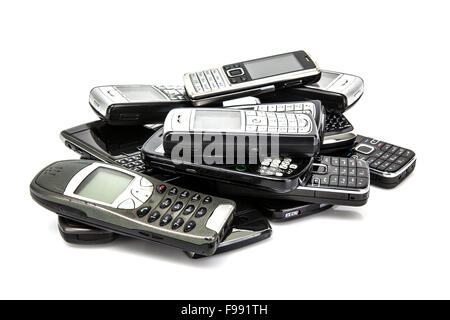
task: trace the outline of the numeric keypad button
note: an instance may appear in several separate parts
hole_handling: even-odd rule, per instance
[[[358,188],[366,188],[368,185],[368,179],[366,178],[357,178],[356,184]]]
[[[155,211],[151,213],[148,219],[148,222],[151,223],[157,220],[160,216],[160,212],[156,211]]]
[[[339,182],[338,176],[337,175],[333,175],[330,177],[330,181],[329,185],[332,186],[337,186]]]
[[[356,186],[356,177],[348,177],[348,180],[347,187],[351,187],[355,188]]]
[[[180,194],[180,198],[183,198],[181,199],[186,198],[189,196],[189,192],[186,190],[184,191]]]
[[[180,210],[183,206],[183,203],[179,201],[177,202],[172,206],[171,211],[175,212],[176,211]]]
[[[339,186],[342,187],[346,187],[347,185],[347,177],[345,176],[339,176]]]
[[[189,205],[184,209],[183,214],[185,215],[189,215],[194,212],[195,207],[193,206],[195,205]]]
[[[366,169],[362,169],[358,168],[357,171],[357,176],[359,177],[363,177],[368,178],[369,174],[368,176],[368,171]]]
[[[334,166],[338,167],[340,162],[339,159],[340,158],[336,158],[334,156],[331,161],[331,164]]]
[[[186,233],[191,231],[195,228],[196,224],[194,221],[190,221],[185,225],[184,229],[184,233],[185,231]]]
[[[212,197],[210,196],[206,196],[203,201],[202,203],[205,204],[207,204],[212,202]]]
[[[164,199],[162,202],[161,202],[159,207],[162,209],[164,209],[170,206],[172,202],[173,201],[169,198]]]
[[[160,226],[164,226],[171,222],[173,218],[172,217],[170,214],[166,214],[161,218],[160,222]]]
[[[173,230],[177,229],[183,225],[184,221],[184,219],[180,217],[179,217],[173,222],[172,227]]]
[[[171,195],[176,195],[178,193],[178,189],[176,187],[172,187],[169,191],[168,193]]]
[[[204,207],[202,207],[198,209],[195,215],[196,219],[197,218],[204,216],[207,212],[207,209]]]

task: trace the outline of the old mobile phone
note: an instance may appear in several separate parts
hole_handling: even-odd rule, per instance
[[[112,126],[100,120],[88,123],[64,130],[60,134],[61,139],[67,147],[80,154],[85,158],[90,158],[113,164],[117,164],[129,169],[141,172],[148,170],[142,161],[140,150],[143,144],[156,131],[152,128],[147,126]]]
[[[167,116],[164,125],[164,134],[163,141],[164,149],[169,155],[173,150],[178,156],[180,151],[188,151],[192,153],[199,153],[204,158],[204,150],[214,145],[216,153],[213,155],[218,159],[230,158],[228,152],[232,151],[233,155],[246,159],[252,153],[257,157],[262,149],[269,153],[277,152],[281,155],[289,154],[294,157],[313,157],[319,152],[321,139],[315,122],[309,113],[281,113],[261,111],[202,108],[184,108],[171,110]],[[272,143],[275,143],[276,150],[271,149]],[[214,143],[211,142],[210,136],[214,137]]]
[[[98,228],[141,239],[159,242],[204,255],[210,255],[214,253],[232,221],[235,205],[234,201],[199,193],[172,185],[149,176],[114,165],[88,160],[67,160],[53,163],[39,172],[30,184],[30,192],[35,201],[46,208],[60,215]]]
[[[240,208],[240,205],[238,204],[230,229],[221,242],[214,254],[230,251],[261,241],[270,237],[272,233],[272,229],[269,222],[266,217],[253,207]],[[82,223],[58,216],[58,226],[60,234],[65,241],[72,244],[83,245],[104,244],[114,241],[119,235],[113,232],[92,227]],[[194,252],[185,252],[188,256],[195,259],[205,257]]]
[[[217,192],[223,195],[232,196],[238,196],[244,194],[248,197],[299,201],[311,203],[340,205],[357,206],[361,206],[365,204],[369,197],[370,185],[369,166],[365,161],[357,159],[342,157],[320,156],[315,161],[312,166],[312,174],[306,184],[300,185],[295,189],[289,192],[281,193],[268,192],[242,185],[232,185],[229,183],[217,183],[216,188]]]
[[[187,95],[195,106],[197,106],[239,97],[243,96],[256,95],[266,92],[274,91],[276,88],[294,86],[317,82],[320,78],[320,70],[308,54],[303,51],[296,51],[252,60],[228,64],[223,66],[215,67],[196,72],[188,73],[184,75],[184,83]]]
[[[266,111],[280,113],[305,113],[310,114],[315,121],[319,132],[322,137],[322,141],[320,151],[321,154],[327,154],[339,150],[346,149],[353,144],[356,138],[356,134],[353,133],[353,127],[343,114],[337,114],[325,113],[320,101],[316,100],[308,100],[306,101],[289,102],[261,103],[256,105],[235,107],[233,108],[251,108],[256,111]],[[260,100],[265,101],[262,97]]]
[[[285,101],[307,99],[316,99],[321,101],[327,111],[331,113],[343,113],[357,102],[364,92],[364,83],[361,77],[353,75],[338,72],[322,70],[321,78],[317,82],[268,93],[261,95],[261,100],[274,101]]]
[[[412,150],[400,147],[374,138],[358,135],[354,147],[346,153],[346,156],[358,159],[364,160],[369,164],[370,170],[371,183],[384,188],[393,188],[399,184],[414,170],[416,162],[416,155]]]
[[[203,163],[198,163],[190,161],[173,161],[170,156],[165,152],[163,144],[163,130],[162,128],[149,138],[142,148],[142,154],[143,160],[148,167],[155,168],[168,172],[191,176],[208,180],[228,182],[245,185],[253,188],[267,190],[272,192],[281,193],[290,191],[304,183],[309,179],[314,158],[303,157],[298,159],[289,157],[271,158],[267,158],[256,164],[225,164],[221,165],[217,164],[207,165]]]
[[[332,207],[334,205],[329,204],[309,203],[296,201],[284,200],[265,199],[261,199],[256,203],[263,213],[265,213],[271,220],[278,221],[286,221],[291,220],[297,218],[303,217],[322,212]]]
[[[180,86],[133,85],[110,85],[96,87],[91,90],[89,98],[89,104],[100,117],[112,125],[137,125],[149,123],[159,123],[163,122],[166,115],[171,109],[181,107],[192,107],[192,104],[186,96],[184,88]]]

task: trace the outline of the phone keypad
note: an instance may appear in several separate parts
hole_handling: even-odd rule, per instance
[[[186,95],[186,93],[184,87],[180,86],[157,86],[156,88],[163,92],[165,94],[172,100],[187,100]]]
[[[207,209],[207,206],[215,200],[212,196],[196,193],[190,198],[188,190],[179,190],[175,187],[168,187],[164,184],[156,186],[156,191],[162,196],[161,200],[152,207],[144,203],[144,206],[136,210],[136,214],[139,219],[145,219],[148,223],[176,230],[180,229],[184,232],[191,232],[198,224],[202,224],[206,222],[208,218],[207,216],[212,213],[215,209]]]
[[[266,104],[256,105],[254,108],[255,111],[263,111],[283,113],[285,112],[292,113],[306,113],[310,114],[313,119],[316,115],[316,107],[314,103],[310,102],[298,102],[296,103],[271,104]]]
[[[370,168],[391,173],[395,172],[403,168],[410,160],[414,158],[415,154],[413,151],[403,148],[375,139],[358,135],[356,139],[356,145],[353,150],[352,155],[353,158],[364,160],[369,164]]]
[[[262,161],[258,170],[256,171],[260,174],[264,176],[274,176],[281,177],[292,174],[298,167],[298,164],[292,163],[292,159],[287,157],[283,157],[281,158],[267,158]]]
[[[223,79],[218,69],[209,69],[211,70],[206,70],[190,74],[190,78],[196,92],[207,92],[222,89],[226,87],[225,81]]]
[[[325,125],[325,134],[330,135],[348,132],[353,130],[353,128],[349,121],[347,119],[343,114],[328,113],[326,114]]]
[[[267,133],[290,134],[307,133],[311,131],[312,127],[312,122],[311,118],[304,114],[300,114],[276,112],[252,111],[245,111],[246,119],[245,127],[247,132],[262,132]]]
[[[317,187],[348,188],[363,189],[368,187],[369,183],[369,169],[368,165],[365,161],[357,159],[326,156],[321,156],[319,162],[314,164],[313,165],[312,177],[308,186]]]
[[[115,162],[120,165],[128,169],[133,170],[138,172],[142,172],[146,169],[143,161],[140,152],[136,152],[125,157],[117,160]]]

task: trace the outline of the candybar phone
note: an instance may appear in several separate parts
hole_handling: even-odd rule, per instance
[[[370,187],[369,166],[365,161],[357,159],[342,157],[320,156],[315,161],[312,166],[312,174],[305,185],[300,185],[295,189],[289,192],[281,193],[268,192],[241,185],[232,185],[229,183],[218,183],[216,189],[218,193],[229,196],[238,196],[244,194],[249,197],[268,199],[287,200],[299,201],[311,203],[340,205],[357,206],[362,206],[367,202],[369,195]]]
[[[233,250],[261,241],[270,237],[272,233],[272,229],[267,219],[259,212],[254,209],[241,210],[237,209],[231,225],[230,230],[221,242],[214,254],[217,254]],[[82,223],[58,216],[58,229],[63,239],[68,243],[80,245],[93,245],[109,243],[115,240],[119,235],[113,232],[92,227]],[[194,252],[185,252],[188,256],[195,259],[205,257]]]
[[[142,155],[144,163],[149,167],[159,169],[168,172],[183,175],[187,175],[208,180],[245,185],[260,190],[267,190],[271,192],[280,193],[291,191],[301,184],[305,183],[309,179],[314,158],[309,158],[303,157],[298,159],[289,157],[271,158],[267,158],[256,164],[214,164],[210,165],[188,161],[173,161],[168,153],[166,153],[163,144],[163,130],[162,128],[149,138],[142,148]]]
[[[373,138],[358,135],[354,146],[351,150],[347,152],[346,156],[358,159],[365,160],[369,165],[370,169],[371,183],[384,188],[393,188],[399,184],[414,170],[416,162],[416,155],[412,150],[404,148]]]
[[[256,95],[266,92],[274,91],[277,88],[281,88],[317,82],[320,78],[320,70],[308,54],[303,51],[297,51],[248,61],[238,62],[185,74],[183,79],[187,95],[194,105],[197,106],[239,97],[243,96]]]
[[[61,139],[67,147],[80,154],[85,158],[89,158],[99,160],[108,163],[121,165],[128,169],[134,170],[138,172],[143,172],[147,170],[142,162],[140,150],[143,144],[156,130],[145,126],[112,126],[100,120],[97,121],[88,123],[64,130],[60,134]]]
[[[364,91],[364,83],[361,77],[353,75],[338,72],[322,70],[321,78],[317,82],[268,93],[261,95],[262,101],[266,100],[271,101],[286,101],[306,99],[316,99],[321,101],[327,111],[331,113],[343,113],[356,103],[360,98]]]
[[[266,111],[280,113],[305,113],[310,114],[315,121],[319,132],[322,137],[322,141],[320,151],[321,154],[327,154],[335,151],[344,149],[347,150],[354,143],[356,136],[353,132],[353,127],[351,124],[343,114],[337,114],[325,113],[321,102],[317,100],[305,100],[307,101],[288,102],[264,103],[248,106],[233,107],[233,108],[246,109],[251,108],[256,111]],[[265,101],[262,97],[260,100]]]
[[[145,240],[155,241],[207,256],[213,254],[230,226],[235,208],[234,201],[211,196],[175,186],[146,175],[114,165],[88,160],[67,160],[53,163],[39,172],[30,184],[30,191],[34,200],[44,207],[64,217],[102,229]]]
[[[192,103],[186,98],[184,88],[180,86],[131,85],[110,85],[96,87],[91,90],[89,98],[89,104],[98,115],[102,119],[113,125],[138,125],[150,123],[161,123],[169,111],[174,108],[185,107],[192,107]]]
[[[207,156],[216,157],[219,161],[226,157],[230,160],[230,149],[232,158],[239,157],[246,160],[252,153],[256,158],[262,150],[266,151],[265,155],[277,152],[281,155],[289,154],[293,157],[311,157],[316,155],[320,148],[320,136],[315,122],[309,113],[281,113],[261,111],[202,108],[178,108],[170,111],[165,120],[163,141],[164,149],[168,154],[174,153],[174,155],[180,157],[180,151],[186,151],[200,155],[200,160]],[[215,154],[205,154],[206,149],[210,149],[214,146]],[[273,149],[272,142],[277,149]],[[214,138],[213,143],[210,137]]]
[[[278,221],[286,221],[315,214],[326,210],[332,207],[334,205],[328,204],[308,203],[295,201],[285,200],[261,199],[256,203],[263,213],[265,213],[271,220]]]

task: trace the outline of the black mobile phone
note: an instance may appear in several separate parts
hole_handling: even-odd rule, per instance
[[[364,91],[364,83],[361,77],[353,75],[338,72],[321,70],[321,79],[314,83],[298,86],[263,94],[259,97],[262,101],[267,100],[287,101],[305,99],[316,99],[321,101],[328,113],[343,113],[355,104],[361,97]]]
[[[220,183],[216,183],[216,189],[219,194],[226,195],[231,197],[235,196],[244,195],[248,197],[256,198],[299,201],[311,203],[340,205],[357,206],[362,206],[368,201],[370,188],[369,166],[365,161],[344,157],[318,156],[312,165],[312,174],[305,185],[300,185],[295,189],[291,191],[283,193],[268,192],[265,190],[257,190],[252,187],[230,183],[224,180]]]
[[[172,173],[217,181],[229,182],[246,185],[252,188],[267,190],[273,192],[280,193],[287,192],[292,190],[309,179],[311,173],[313,158],[298,158],[298,159],[286,157],[274,158],[267,158],[257,164],[245,164],[221,165],[217,164],[209,165],[187,161],[173,161],[165,152],[163,145],[163,129],[161,129],[149,138],[142,148],[142,154],[143,160],[148,167],[155,168]]]
[[[330,204],[308,203],[295,201],[285,200],[261,199],[257,203],[259,209],[264,213],[272,220],[277,221],[286,221],[298,218],[303,217],[322,212],[334,206]]]
[[[88,160],[67,160],[53,163],[39,172],[29,185],[32,197],[38,204],[67,218],[97,227],[140,239],[159,242],[204,255],[212,255],[230,226],[235,209],[234,201],[185,189],[149,176],[114,165]]]
[[[143,172],[147,170],[141,158],[141,154],[140,149],[147,139],[154,134],[155,130],[149,126],[112,126],[100,120],[88,123],[64,130],[59,135],[66,146],[86,158],[96,159],[108,163],[120,165],[128,169]]]
[[[276,55],[248,61],[238,62],[185,74],[183,79],[187,95],[195,106],[201,105],[243,96],[256,95],[265,92],[272,91],[279,87],[297,86],[303,84],[314,83],[320,79],[320,70],[308,54],[302,50],[288,53]]]
[[[360,135],[358,135],[354,145],[351,149],[346,152],[340,152],[338,154],[357,159],[365,160],[369,164],[370,170],[371,183],[384,188],[393,188],[402,182],[415,169],[416,161],[416,155],[413,151],[381,140]]]
[[[133,85],[110,85],[96,87],[91,90],[89,98],[89,104],[100,118],[112,125],[139,125],[151,123],[159,123],[163,122],[168,112],[174,108],[187,107],[194,106],[186,96],[184,87],[180,86]]]

